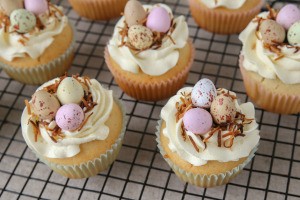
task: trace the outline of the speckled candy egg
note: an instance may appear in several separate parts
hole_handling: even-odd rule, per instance
[[[204,78],[204,79],[199,80],[195,85],[192,90],[191,96],[193,105],[199,107],[205,108],[209,108],[210,107],[213,100],[217,95],[217,92],[215,87],[212,81],[208,79]]]
[[[79,104],[84,96],[84,91],[82,86],[75,78],[71,77],[66,77],[66,78],[62,80],[58,87],[57,92],[57,96],[62,105],[71,103],[78,104]]]
[[[146,26],[153,31],[166,33],[170,28],[171,24],[171,18],[169,14],[165,8],[161,7],[154,7],[150,12],[147,19]]]
[[[16,31],[20,33],[25,33],[29,32],[34,29],[34,28],[36,25],[36,18],[34,14],[24,9],[19,9],[15,10],[11,13],[10,18],[11,25],[14,29]]]
[[[60,107],[60,104],[57,98],[53,95],[43,90],[39,90],[33,94],[31,102],[33,112],[41,119],[44,120],[50,120],[54,118],[57,111]]]
[[[80,126],[84,119],[84,113],[82,109],[79,105],[75,104],[66,104],[59,108],[59,109],[56,114],[55,119],[56,122],[59,127],[63,130],[72,131],[76,129]]]
[[[145,18],[146,20],[147,14],[145,10],[140,2],[135,0],[131,0],[129,1],[128,1],[124,9],[124,14],[125,20],[129,27],[133,25],[135,25],[140,24]]]
[[[285,39],[286,35],[285,29],[279,24],[276,21],[268,19],[266,20],[265,20],[261,23],[259,31],[260,31],[262,38],[263,41],[268,44],[278,43],[282,43]]]
[[[184,115],[183,120],[184,126],[186,130],[190,131],[195,134],[204,134],[208,132],[211,129],[212,125],[212,118],[209,112],[201,108],[195,108],[188,110]]]
[[[130,27],[128,33],[128,39],[130,44],[134,47],[139,50],[147,49],[148,48],[152,45],[153,41],[153,34],[151,31],[151,30],[144,26],[140,25],[134,25]]]
[[[23,0],[0,0],[0,12],[2,12],[8,16],[10,16],[11,13],[15,10],[24,8],[23,5]]]
[[[237,110],[235,106],[234,100],[229,96],[223,95],[225,94],[221,94],[217,96],[212,103],[210,112],[214,120],[217,124],[226,123],[232,122],[235,118]]]
[[[289,4],[281,8],[281,9],[277,15],[276,19],[277,23],[281,25],[287,30],[292,26],[295,22],[300,20],[300,12],[299,8],[295,5],[291,4]]]
[[[48,4],[47,0],[24,0],[25,9],[26,9],[31,12],[37,15],[45,13],[48,9]]]
[[[294,46],[300,46],[300,21],[297,22],[292,25],[288,31],[288,40],[289,44],[293,45]]]

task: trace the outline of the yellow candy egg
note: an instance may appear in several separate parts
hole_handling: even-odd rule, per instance
[[[40,91],[35,92],[32,97],[31,104],[33,112],[36,115],[41,119],[44,120],[50,120],[54,118],[57,111],[60,107],[60,104],[57,98],[53,95],[44,90],[40,90]]]
[[[237,110],[233,98],[224,94],[220,94],[214,99],[211,105],[211,109],[210,111],[212,116],[214,120],[217,124],[228,123],[232,122],[235,118]]]
[[[130,27],[133,25],[141,24],[141,23],[145,18],[146,20],[147,14],[145,10],[140,2],[136,0],[129,0],[126,5],[124,10],[124,14],[125,20],[129,27]]]

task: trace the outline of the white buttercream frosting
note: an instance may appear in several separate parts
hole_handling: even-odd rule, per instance
[[[51,139],[47,131],[44,126],[40,125],[41,136],[39,136],[36,142],[33,131],[33,126],[27,123],[30,117],[26,108],[24,110],[21,118],[22,132],[24,138],[29,147],[39,154],[46,157],[53,158],[61,158],[72,157],[80,152],[80,144],[86,143],[95,140],[105,140],[109,134],[109,128],[105,124],[112,110],[113,104],[113,98],[112,91],[104,89],[96,79],[90,80],[89,89],[92,95],[93,99],[97,104],[93,109],[85,114],[85,118],[93,112],[93,113],[89,118],[87,122],[80,131],[76,131],[72,132],[62,130],[62,133],[66,136],[62,139],[58,139],[56,143]],[[40,90],[45,87],[54,83],[55,80],[51,80],[41,86],[38,90]],[[54,121],[50,123],[50,126],[55,127]]]
[[[43,30],[38,30],[37,28],[33,31],[29,33],[22,35],[18,33],[13,31],[13,27],[8,27],[7,33],[3,25],[0,29],[0,56],[7,61],[11,61],[15,58],[21,58],[27,55],[34,59],[36,59],[43,54],[46,48],[50,46],[54,40],[54,36],[59,35],[67,24],[68,23],[68,19],[65,15],[61,16],[59,12],[55,10],[52,6],[50,6],[51,12],[54,12],[53,16],[48,14],[50,13],[46,13],[39,16],[41,23],[45,26]],[[58,7],[54,6],[62,12],[62,7]],[[25,44],[21,44],[20,40],[23,40]]]
[[[113,59],[122,69],[134,73],[138,73],[140,69],[146,74],[153,76],[158,76],[163,74],[174,67],[177,63],[179,58],[179,49],[183,48],[186,44],[189,36],[188,31],[188,27],[186,22],[184,16],[180,16],[173,19],[176,24],[175,30],[170,34],[175,43],[174,45],[171,40],[167,37],[164,38],[163,42],[161,47],[157,49],[151,49],[145,50],[139,53],[134,52],[125,46],[119,47],[122,42],[122,38],[119,33],[120,27],[124,27],[125,18],[123,17],[119,20],[115,27],[113,35],[108,45],[108,50],[110,55]],[[156,6],[160,6],[165,7],[172,17],[172,12],[170,8],[163,4],[157,4],[153,6],[145,5],[144,8],[150,10]],[[127,41],[127,36],[124,40]]]
[[[209,8],[211,8],[224,7],[230,9],[237,9],[241,7],[242,7],[242,5],[247,1],[245,0],[199,0],[203,3]]]
[[[204,148],[204,144],[200,138],[196,136],[192,133],[187,132],[188,135],[193,137],[193,139],[197,145],[200,149],[199,153],[196,151],[191,142],[185,141],[184,140],[181,132],[182,118],[176,123],[176,115],[177,111],[176,106],[176,102],[180,102],[180,98],[183,97],[181,93],[189,93],[192,91],[192,87],[186,87],[177,92],[177,94],[171,98],[163,108],[161,114],[162,119],[166,122],[166,126],[163,130],[163,134],[169,139],[169,147],[172,152],[176,152],[181,158],[195,166],[199,166],[204,165],[209,161],[217,161],[221,162],[236,161],[241,158],[248,156],[258,143],[260,138],[259,133],[257,129],[258,125],[254,119],[250,124],[245,124],[243,130],[244,137],[235,137],[233,144],[231,148],[227,148],[222,145],[222,147],[218,147],[218,142],[217,135],[219,134],[214,134],[206,143],[206,148]],[[252,103],[246,103],[239,105],[236,99],[235,104],[238,111],[245,115],[246,118],[253,119],[255,118],[255,111],[254,107]],[[227,133],[229,131],[222,131],[222,135]],[[207,133],[203,135],[206,138],[209,134]],[[231,92],[231,95],[235,95],[235,93]]]
[[[260,38],[260,33],[256,33],[258,22],[256,21],[251,21],[244,31],[239,35],[239,39],[242,41],[243,45],[241,53],[244,57],[243,66],[246,70],[252,71],[257,73],[261,76],[268,79],[274,79],[279,78],[283,83],[288,84],[295,84],[300,83],[300,51],[296,51],[295,47],[284,45],[278,47],[281,51],[283,57],[279,59],[277,54],[264,47],[263,41]],[[264,12],[258,15],[260,17],[266,19],[269,13],[270,12]]]

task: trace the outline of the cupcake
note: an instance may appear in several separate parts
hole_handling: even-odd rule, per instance
[[[83,17],[94,20],[107,20],[118,17],[120,16],[128,0],[69,0],[69,2],[74,10],[82,17]]]
[[[189,0],[189,4],[192,16],[197,24],[202,28],[211,32],[221,34],[229,34],[240,33],[260,10],[263,4],[263,0]]]
[[[300,112],[300,36],[300,11],[298,7],[289,3],[278,12],[270,8],[268,12],[262,12],[250,22],[246,29],[238,36],[243,45],[240,56],[240,66],[247,94],[258,106],[268,111],[283,114],[292,114]]]
[[[142,6],[141,3],[135,0],[130,0],[126,5],[124,12],[124,16],[118,22],[115,27],[113,35],[108,44],[105,50],[105,60],[107,65],[121,89],[130,96],[139,100],[154,101],[165,99],[176,93],[176,91],[182,87],[187,79],[188,73],[194,58],[194,49],[192,43],[188,39],[189,36],[188,29],[184,16],[174,17],[171,10],[168,6],[163,4],[147,5]]]
[[[32,96],[31,101],[25,101],[26,105],[21,118],[22,134],[25,141],[31,150],[36,154],[38,158],[56,172],[69,178],[84,178],[92,176],[108,168],[116,158],[122,145],[125,128],[125,117],[123,107],[117,99],[113,98],[112,91],[104,89],[97,80],[84,77],[73,76],[69,77],[64,76],[49,81],[38,88]]]
[[[12,78],[23,83],[30,84],[41,84],[51,79],[64,74],[70,66],[73,58],[74,32],[72,25],[68,22],[68,18],[63,13],[62,7],[57,6],[52,4],[46,0],[22,0],[15,0],[13,1],[0,1],[0,67]]]
[[[239,173],[247,163],[249,163],[257,149],[260,137],[257,128],[258,126],[255,120],[255,110],[252,103],[239,104],[235,93],[222,88],[216,89],[213,83],[208,79],[202,79],[193,87],[186,87],[178,91],[176,95],[170,98],[166,105],[162,108],[161,115],[161,119],[157,128],[157,141],[160,152],[164,158],[179,178],[184,181],[194,185],[207,188],[222,185],[227,183]]]

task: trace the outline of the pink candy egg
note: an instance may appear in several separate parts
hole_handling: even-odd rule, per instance
[[[55,119],[58,126],[63,130],[71,131],[75,130],[80,126],[84,119],[84,113],[82,109],[79,105],[75,104],[65,104],[57,111]]]
[[[281,9],[278,14],[276,18],[276,22],[283,26],[287,31],[295,22],[300,20],[300,12],[299,8],[295,5],[291,4],[289,4],[281,8]]]
[[[235,118],[237,110],[233,99],[229,96],[223,95],[225,94],[221,94],[217,96],[212,103],[210,112],[214,120],[217,124],[225,123],[229,123],[233,121]]]
[[[217,92],[215,87],[212,81],[208,79],[204,78],[204,79],[199,80],[195,85],[192,90],[191,96],[193,105],[199,107],[205,108],[209,108],[210,107],[212,102],[217,95]]]
[[[154,7],[150,12],[147,19],[146,26],[153,31],[166,33],[170,28],[171,24],[171,19],[169,14],[165,8],[161,7]]]
[[[47,0],[24,0],[25,9],[37,15],[45,13],[48,9],[48,4]]]
[[[195,108],[188,110],[184,115],[183,120],[184,126],[186,130],[190,131],[195,134],[204,134],[208,132],[211,129],[212,125],[212,118],[209,112],[201,108]]]

